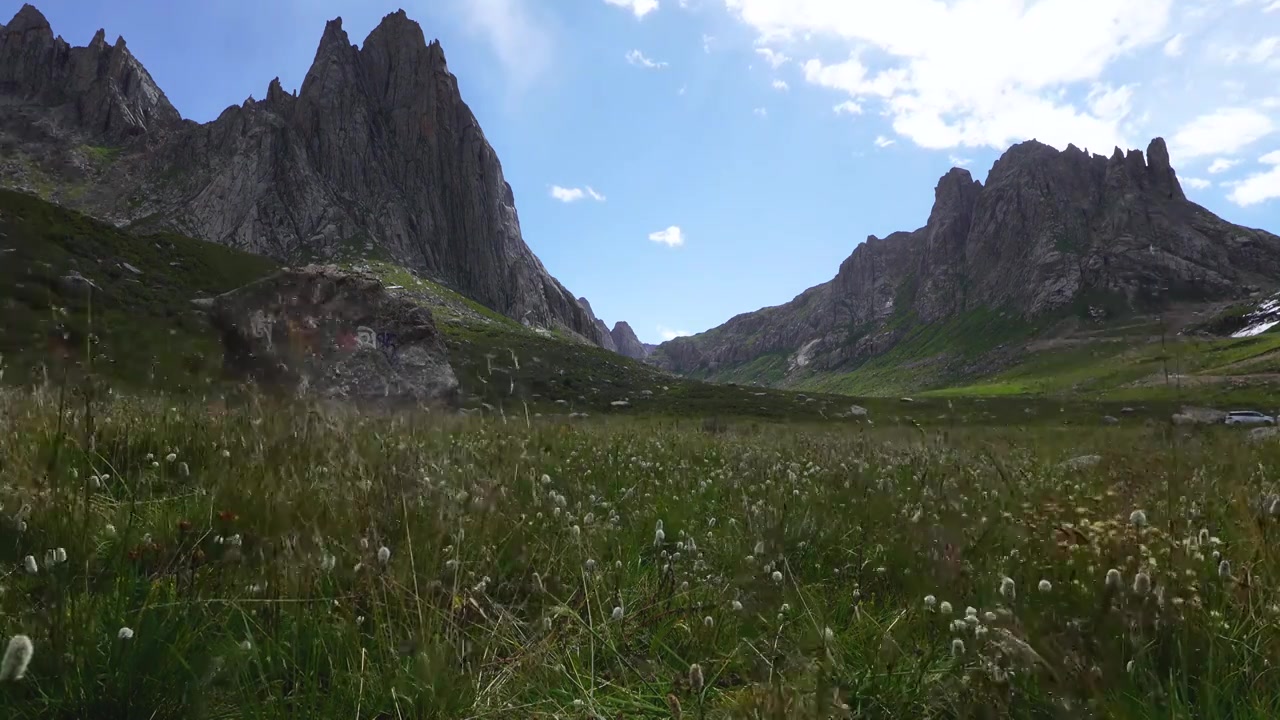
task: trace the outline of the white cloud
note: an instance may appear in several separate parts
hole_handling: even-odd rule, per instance
[[[602,202],[606,201],[606,197],[589,186],[582,188],[568,188],[557,185],[552,185],[550,191],[550,196],[555,199],[565,203],[573,203],[584,199],[589,198],[597,202]]]
[[[859,115],[863,114],[863,108],[858,103],[851,101],[844,101],[844,102],[837,104],[833,109],[836,114]]]
[[[893,145],[896,141],[881,135],[875,138],[874,143],[878,148],[886,148]]]
[[[1271,12],[1280,12],[1280,0],[1276,0],[1273,2],[1264,9],[1264,12],[1270,13]]]
[[[959,157],[955,155],[949,155],[949,162],[955,167],[966,168],[972,161],[971,159]]]
[[[1165,55],[1171,57],[1177,57],[1183,54],[1185,42],[1185,36],[1180,33],[1175,35],[1166,42],[1163,50]]]
[[[1280,37],[1272,36],[1261,40],[1249,48],[1246,54],[1248,61],[1257,64],[1266,63],[1274,57],[1280,57]]]
[[[1183,125],[1174,135],[1171,141],[1171,156],[1178,160],[1214,155],[1228,155],[1236,152],[1274,131],[1274,122],[1266,115],[1252,108],[1235,107],[1221,109],[1200,116]]]
[[[632,50],[626,54],[626,60],[633,65],[650,69],[659,69],[669,67],[667,62],[653,60],[647,57],[639,50]]]
[[[767,47],[759,47],[754,51],[759,55],[772,67],[776,70],[791,60],[787,55]]]
[[[712,52],[716,37],[706,34],[702,34],[702,42],[704,53],[709,54]]]
[[[1219,174],[1224,172],[1239,164],[1239,161],[1225,158],[1217,158],[1211,162],[1207,169],[1210,174]]]
[[[555,44],[552,34],[537,16],[531,13],[523,0],[471,0],[459,4],[467,31],[484,36],[516,87],[524,88],[551,66]]]
[[[642,19],[648,14],[659,9],[659,4],[658,0],[604,0],[607,4],[618,7],[630,9],[637,19]]]
[[[767,108],[763,107],[757,107],[753,109],[753,113],[758,116],[763,118],[768,116],[768,112]]]
[[[1212,186],[1212,182],[1208,180],[1192,177],[1188,177],[1186,178],[1181,178],[1180,181],[1182,185],[1187,186],[1193,189],[1206,189]]]
[[[1129,96],[1113,89],[1109,102],[1082,107],[1060,93],[1063,89],[1096,84],[1116,60],[1142,48],[1169,42],[1173,0],[1042,0],[1030,2],[1007,0],[897,0],[877,3],[842,0],[723,0],[732,14],[755,30],[761,39],[782,38],[798,43],[808,35],[813,49],[831,48],[833,39],[855,53],[834,64],[818,57],[803,64],[808,83],[843,91],[854,101],[882,103],[896,133],[926,148],[986,147],[1001,148],[1032,137],[1062,147],[1069,142],[1092,147],[1128,146]],[[876,60],[875,71],[863,63],[863,56]]]
[[[1241,181],[1232,183],[1232,191],[1227,195],[1230,201],[1242,207],[1259,204],[1271,200],[1280,199],[1280,151],[1273,151],[1259,158],[1260,163],[1273,166],[1268,170],[1253,174]]]
[[[689,331],[681,330],[674,330],[660,325],[656,327],[658,332],[664,342],[672,340],[679,337],[687,337],[693,335]]]
[[[773,89],[785,92],[790,90],[790,86],[786,81],[779,79],[775,79],[771,85]]]
[[[676,226],[671,226],[666,229],[654,232],[648,235],[648,240],[666,245],[669,247],[678,247],[683,245],[685,241],[684,234],[680,227]]]

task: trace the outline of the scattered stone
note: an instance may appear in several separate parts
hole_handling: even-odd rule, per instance
[[[1059,466],[1069,470],[1079,470],[1089,468],[1097,465],[1103,458],[1099,455],[1085,455],[1066,460]]]
[[[131,264],[127,262],[121,262],[120,265],[122,268],[136,275],[140,275],[144,273],[139,269]]]
[[[1190,420],[1183,423],[1185,424],[1217,424],[1222,422],[1226,416],[1226,412],[1209,408],[1204,408],[1187,406],[1182,408],[1179,414],[1184,416]]]
[[[899,400],[904,403],[913,403],[915,399],[908,397],[904,397]]]
[[[631,403],[625,400],[618,400],[610,402],[611,406],[621,408],[630,407]]]
[[[864,418],[868,416],[868,411],[866,408],[856,405],[851,405],[849,411],[849,417]]]
[[[584,412],[574,412],[569,414],[569,418],[574,419],[585,419],[589,417],[589,414]]]
[[[1102,421],[1104,425],[1117,425],[1121,422],[1119,419],[1113,416],[1108,415],[1103,417]]]
[[[94,291],[101,292],[101,288],[91,279],[85,277],[78,272],[73,270],[68,275],[61,277],[61,283],[63,291],[69,294],[80,292],[87,292],[91,289]]]
[[[1280,428],[1274,427],[1261,427],[1253,429],[1249,432],[1249,440],[1256,442],[1261,442],[1273,440],[1280,436]]]

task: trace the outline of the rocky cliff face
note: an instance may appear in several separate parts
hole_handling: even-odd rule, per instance
[[[649,356],[649,351],[640,341],[628,323],[624,321],[618,321],[610,333],[616,347],[616,351],[624,356],[639,360],[644,360]]]
[[[1075,313],[1093,314],[1240,297],[1280,284],[1280,237],[1230,224],[1185,198],[1163,140],[1156,138],[1145,152],[1116,150],[1112,156],[1090,155],[1072,146],[1061,152],[1033,140],[1012,147],[993,165],[985,186],[960,169],[953,169],[938,181],[931,215],[922,229],[866,240],[843,262],[833,280],[806,291],[787,304],[741,315],[706,333],[663,343],[650,360],[670,370],[713,377],[769,355],[783,360],[781,374],[787,376],[825,370],[848,370],[892,348],[922,328],[962,322],[980,312],[1012,323],[1041,321]]]
[[[249,99],[204,125],[183,121],[121,39],[108,46],[101,30],[87,48],[72,48],[54,34],[42,14],[27,4],[0,34],[0,148],[0,176],[7,185],[34,189],[51,184],[78,191],[52,193],[58,201],[115,222],[145,229],[169,229],[291,262],[356,255],[380,255],[414,269],[502,313],[531,325],[562,328],[599,342],[593,319],[545,269],[523,241],[512,192],[495,154],[461,95],[438,42],[427,43],[421,28],[401,11],[386,16],[359,47],[352,45],[337,18],[326,25],[312,65],[297,95],[287,92],[273,79],[262,100]]]

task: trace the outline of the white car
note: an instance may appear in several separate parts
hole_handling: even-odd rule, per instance
[[[1275,418],[1256,411],[1230,411],[1225,418],[1225,425],[1275,425],[1276,421]]]

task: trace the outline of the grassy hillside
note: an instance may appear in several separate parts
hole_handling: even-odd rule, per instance
[[[190,305],[191,298],[227,291],[273,271],[271,260],[173,234],[139,237],[27,195],[0,190],[0,315],[0,354],[4,355],[7,380],[22,382],[34,379],[43,365],[55,376],[65,372],[79,375],[94,366],[103,375],[133,387],[199,388],[217,376],[222,357],[219,343]],[[70,279],[77,274],[86,281]]]
[[[23,679],[0,682],[0,708],[6,718],[533,718],[1182,718],[1269,720],[1280,712],[1280,685],[1271,677],[1280,658],[1279,485],[1262,469],[1280,464],[1280,445],[1253,443],[1223,429],[1191,435],[1144,427],[1006,432],[963,427],[922,434],[910,429],[820,430],[772,425],[714,434],[636,421],[503,423],[412,415],[365,417],[331,408],[301,413],[267,404],[211,414],[202,402],[114,400],[60,416],[55,398],[0,392],[0,573],[0,636],[28,636],[35,653]]]
[[[1083,323],[1059,316],[1036,324],[1011,320],[996,312],[974,311],[940,324],[916,325],[894,346],[843,371],[831,372],[792,367],[792,355],[780,352],[697,376],[703,379],[808,391],[889,397],[907,394],[940,397],[1042,396],[1129,401],[1149,400],[1280,405],[1280,332],[1274,331],[1247,338],[1212,337],[1200,334],[1183,334],[1157,316],[1123,315],[1104,323]],[[1187,331],[1219,326],[1217,319],[1191,325]],[[1225,314],[1243,312],[1240,306],[1232,306]]]

